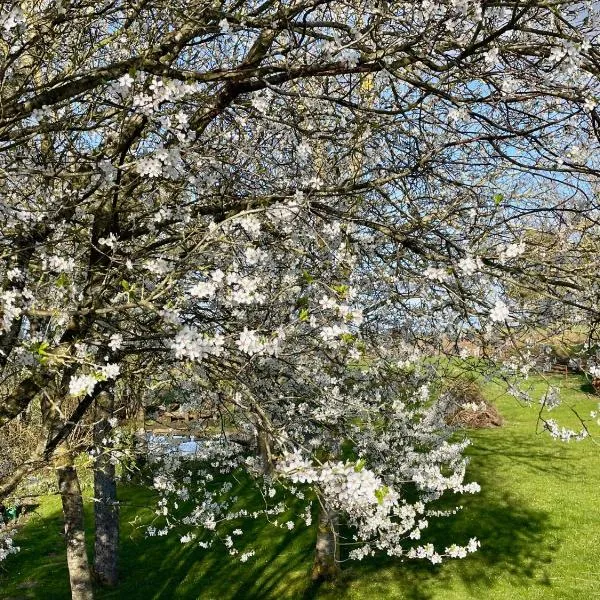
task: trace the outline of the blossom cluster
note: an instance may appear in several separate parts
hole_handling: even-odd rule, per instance
[[[20,549],[18,546],[15,546],[12,538],[2,534],[2,526],[0,523],[0,562],[6,559],[9,555],[18,553]]]
[[[206,357],[211,355],[218,356],[223,352],[224,340],[224,336],[218,332],[212,335],[200,332],[195,328],[191,326],[185,326],[176,334],[171,344],[171,348],[177,358],[185,358],[196,361],[201,361]]]

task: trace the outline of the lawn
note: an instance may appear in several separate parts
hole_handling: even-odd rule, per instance
[[[151,518],[147,491],[132,487],[121,487],[122,513],[121,586],[115,591],[98,590],[98,599],[252,599],[364,599],[455,600],[476,599],[511,600],[600,598],[600,496],[597,491],[600,472],[600,448],[595,440],[562,444],[536,431],[536,410],[521,408],[514,399],[503,394],[501,388],[490,383],[486,389],[487,398],[493,399],[506,420],[504,428],[472,432],[470,478],[482,484],[482,493],[462,499],[463,510],[453,517],[431,525],[428,538],[442,548],[452,541],[465,542],[474,535],[482,541],[481,551],[463,560],[450,560],[439,566],[381,558],[360,563],[345,563],[342,584],[335,588],[309,586],[308,573],[311,564],[314,530],[304,528],[291,532],[255,524],[255,529],[242,538],[258,553],[245,564],[232,560],[221,546],[207,551],[180,544],[177,537],[145,538],[138,524]],[[61,518],[58,497],[45,497],[17,539],[23,550],[0,565],[0,598],[56,600],[70,598],[61,530]],[[576,419],[569,408],[574,408],[586,417],[597,403],[581,392],[583,380],[575,376],[551,378],[552,384],[561,386],[564,405],[554,411],[557,421],[575,426]],[[538,398],[546,384],[540,379],[532,380]],[[90,523],[91,503],[86,506]]]

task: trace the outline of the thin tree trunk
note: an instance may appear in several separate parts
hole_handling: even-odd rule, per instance
[[[78,477],[68,450],[63,455],[57,470],[58,485],[61,497],[64,517],[64,527],[67,552],[67,557],[72,599],[75,600],[93,600],[92,582],[86,549],[84,526],[83,501]]]
[[[118,580],[119,513],[116,488],[115,467],[111,460],[111,445],[109,441],[112,429],[109,422],[114,410],[114,396],[112,390],[101,393],[97,398],[94,431],[94,444],[99,451],[94,466],[94,494],[95,538],[94,571],[96,578],[102,585],[115,586]]]
[[[135,466],[142,472],[147,465],[148,459],[148,441],[145,422],[146,420],[146,413],[145,408],[142,403],[136,412],[135,421],[134,444]]]
[[[312,581],[336,581],[340,574],[339,559],[339,544],[337,543],[338,525],[338,514],[334,511],[320,505],[319,510],[315,556],[312,571]]]

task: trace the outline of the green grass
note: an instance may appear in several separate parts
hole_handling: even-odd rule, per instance
[[[536,410],[521,408],[515,400],[502,394],[500,388],[490,383],[486,389],[487,397],[494,400],[507,422],[502,429],[473,431],[469,477],[482,483],[482,493],[461,499],[464,509],[455,516],[432,523],[428,537],[442,548],[450,542],[465,542],[474,535],[482,541],[481,551],[463,560],[450,560],[436,567],[420,562],[405,562],[383,558],[345,565],[341,586],[312,588],[308,582],[314,530],[303,528],[291,532],[255,524],[241,540],[258,552],[246,565],[232,560],[221,546],[205,551],[180,544],[177,537],[146,539],[133,522],[151,519],[153,513],[148,508],[149,492],[128,486],[121,489],[122,511],[121,585],[114,591],[98,590],[98,599],[257,599],[308,600],[366,599],[451,600],[480,599],[500,600],[567,599],[587,600],[600,597],[600,496],[598,492],[600,469],[600,448],[591,440],[562,444],[536,431]],[[21,531],[18,541],[23,550],[0,565],[0,599],[68,599],[69,593],[58,498],[44,498],[36,514]],[[550,380],[562,388],[563,406],[551,413],[561,423],[577,425],[571,406],[585,417],[597,404],[580,391],[584,380],[574,376]],[[545,385],[540,379],[534,379],[534,391],[538,398]],[[91,508],[88,504],[88,524]]]

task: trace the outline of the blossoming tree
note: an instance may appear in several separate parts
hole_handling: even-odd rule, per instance
[[[266,497],[277,499],[283,489],[321,501],[323,558],[336,543],[335,515],[345,514],[356,537],[355,558],[377,549],[440,560],[440,555],[463,556],[476,542],[437,551],[414,542],[426,523],[426,502],[448,490],[465,491],[463,442],[451,442],[439,403],[429,394],[424,356],[474,335],[482,344],[537,322],[540,306],[505,293],[507,284],[537,291],[579,315],[597,315],[594,276],[575,278],[568,268],[532,251],[527,229],[551,232],[574,258],[597,233],[598,87],[597,6],[586,2],[486,2],[463,0],[408,2],[299,0],[260,2],[26,0],[5,2],[0,13],[0,169],[1,369],[0,427],[5,427],[36,403],[46,433],[31,454],[0,480],[0,497],[11,493],[23,478],[61,455],[57,471],[65,509],[73,597],[91,598],[77,479],[72,465],[74,429],[99,405],[104,424],[110,416],[110,392],[125,357],[161,356],[193,374],[193,401],[215,414],[230,412],[222,438],[250,427],[257,439],[260,461],[238,449],[207,446],[205,459],[231,469],[244,468],[265,480]],[[232,508],[201,485],[211,473],[201,470],[192,477],[201,499],[186,524],[209,529]],[[156,484],[163,487],[165,512],[173,495],[190,493],[166,472]],[[402,332],[403,343],[389,348],[391,331]],[[410,503],[404,487],[413,486],[421,497]],[[267,516],[281,512],[273,499]],[[597,263],[587,254],[591,274]]]

